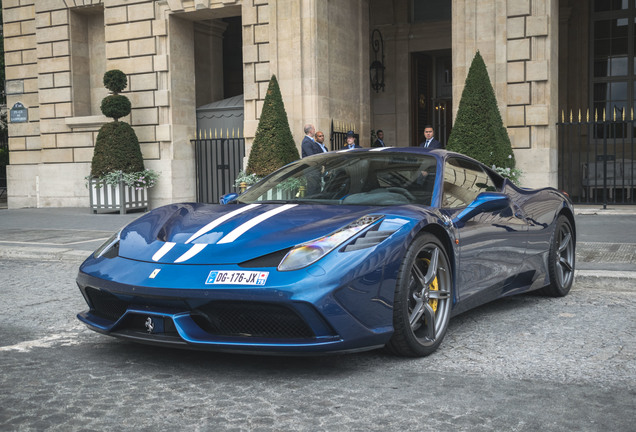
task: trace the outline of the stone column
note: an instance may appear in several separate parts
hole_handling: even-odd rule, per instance
[[[342,2],[327,2],[320,0],[281,0],[269,3],[269,47],[270,73],[277,74],[294,139],[299,147],[303,136],[303,124],[311,123],[328,135],[332,120],[347,124],[359,134],[361,143],[369,143],[370,125],[369,43],[368,0],[361,0]],[[246,105],[246,137],[248,128],[248,114]]]
[[[452,29],[453,35],[453,97],[457,102],[454,109],[456,115],[467,72],[475,52],[479,50],[487,66],[504,123],[508,130],[518,167],[523,171],[522,183],[528,187],[556,186],[558,163],[556,124],[558,115],[558,2],[554,0],[454,0]]]

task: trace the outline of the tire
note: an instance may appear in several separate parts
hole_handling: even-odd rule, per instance
[[[396,285],[393,316],[394,333],[387,344],[387,349],[396,355],[414,357],[427,356],[435,351],[441,343],[447,331],[452,303],[452,274],[447,252],[437,237],[429,233],[424,233],[417,237],[409,247],[399,270]]]
[[[542,294],[554,297],[562,297],[568,294],[571,288],[574,279],[575,259],[575,238],[571,223],[567,217],[560,215],[557,220],[554,234],[551,243],[548,258],[548,269],[550,284],[541,290]]]

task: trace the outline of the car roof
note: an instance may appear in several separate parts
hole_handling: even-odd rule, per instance
[[[379,148],[375,148],[365,148],[347,149],[337,150],[329,153],[356,153],[379,152],[404,153],[422,155],[430,155],[440,159],[444,160],[450,157],[458,157],[470,160],[483,166],[483,163],[463,154],[450,151],[443,149],[431,149],[420,147],[383,147]]]

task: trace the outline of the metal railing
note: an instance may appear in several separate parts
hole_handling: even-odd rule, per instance
[[[228,193],[236,191],[234,182],[243,167],[243,160],[245,156],[245,138],[212,138],[210,139],[198,139],[190,141],[194,144],[195,150],[196,182],[196,196],[197,202],[210,203],[218,203],[221,196]]]
[[[575,203],[590,204],[601,204],[605,207],[609,204],[634,204],[634,189],[636,189],[636,123],[632,112],[629,116],[615,109],[608,117],[605,112],[595,112],[592,120],[588,109],[583,115],[580,110],[576,113],[570,111],[568,116],[562,111],[561,121],[557,123],[558,131],[558,147],[559,155],[558,182],[559,188],[567,192]]]
[[[6,165],[4,164],[8,162],[8,129],[5,128],[0,134],[0,150],[4,153],[0,157],[0,200],[6,201],[7,195],[7,182]]]

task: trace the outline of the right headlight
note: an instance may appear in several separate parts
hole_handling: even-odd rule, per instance
[[[365,216],[328,235],[296,246],[289,251],[279,264],[278,271],[288,271],[297,270],[308,266],[314,263],[339,246],[351,238],[383,217],[382,215],[375,215],[371,216]]]
[[[118,248],[120,239],[121,229],[103,243],[93,254],[94,258],[99,258],[103,256],[107,258],[112,258],[118,255]]]

